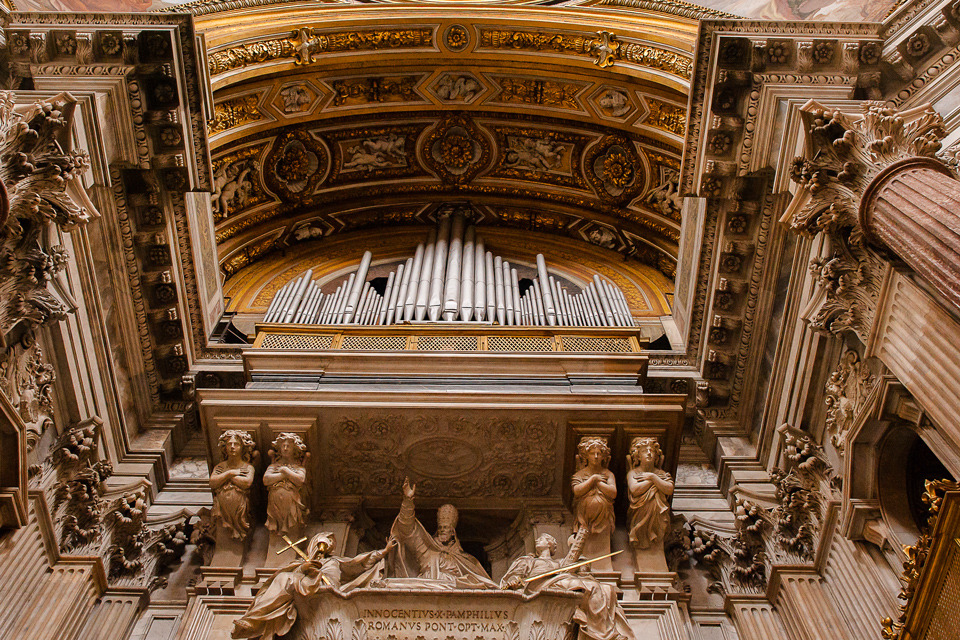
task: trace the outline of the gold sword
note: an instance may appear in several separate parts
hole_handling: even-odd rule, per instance
[[[563,566],[558,568],[523,580],[523,582],[528,583],[541,578],[546,577],[576,568],[607,558],[617,555],[623,552],[623,550],[619,550],[614,552],[591,559],[582,561],[569,565]]]

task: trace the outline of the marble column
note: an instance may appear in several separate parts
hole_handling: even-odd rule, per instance
[[[891,251],[953,304],[960,307],[960,184],[939,160],[926,157],[913,157],[895,163],[880,172],[867,187],[860,204],[860,224],[868,240]]]

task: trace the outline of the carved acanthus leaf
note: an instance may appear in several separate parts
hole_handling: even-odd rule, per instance
[[[0,283],[0,337],[3,345],[9,345],[16,337],[36,326],[66,316],[67,309],[47,288],[46,284],[66,263],[65,251],[55,251],[44,245],[47,226],[52,222],[66,232],[98,215],[92,208],[77,203],[67,192],[67,185],[81,174],[87,165],[86,153],[70,151],[70,133],[76,100],[68,94],[61,94],[50,100],[23,107],[16,106],[11,92],[0,92],[0,176],[6,191],[7,201],[0,211]]]

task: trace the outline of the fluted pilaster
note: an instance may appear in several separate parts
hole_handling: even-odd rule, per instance
[[[97,576],[97,562],[62,562],[53,567],[29,602],[19,612],[4,638],[29,638],[33,640],[70,640],[76,637],[81,624],[91,610],[106,581],[101,568]]]
[[[853,633],[841,616],[833,600],[825,588],[823,581],[814,568],[805,566],[787,567],[775,566],[771,576],[768,593],[783,617],[784,622],[791,633],[798,640],[835,640],[839,638],[858,638],[862,636]]]
[[[764,595],[729,595],[726,599],[726,610],[736,624],[740,640],[768,640],[772,638],[793,639],[785,628],[779,614]]]
[[[99,601],[88,617],[80,634],[77,636],[78,640],[100,640],[106,638],[128,638],[137,616],[146,599],[146,591],[141,589],[127,591],[107,592]]]
[[[857,637],[870,638],[877,635],[879,627],[878,620],[888,616],[895,616],[897,610],[896,591],[885,587],[885,583],[878,574],[878,569],[873,558],[857,544],[836,533],[831,543],[824,569],[824,582],[829,592],[833,597],[843,618],[855,632]]]

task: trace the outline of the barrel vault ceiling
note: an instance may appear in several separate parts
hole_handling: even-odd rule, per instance
[[[209,121],[214,179],[213,209],[219,263],[227,280],[265,257],[304,243],[366,228],[433,224],[437,211],[452,205],[470,208],[478,225],[534,230],[588,242],[652,266],[671,278],[675,270],[681,222],[677,185],[697,24],[692,19],[647,11],[616,12],[587,8],[491,10],[472,5],[461,10],[374,6],[293,11],[280,6],[196,17],[205,41],[214,107]]]

